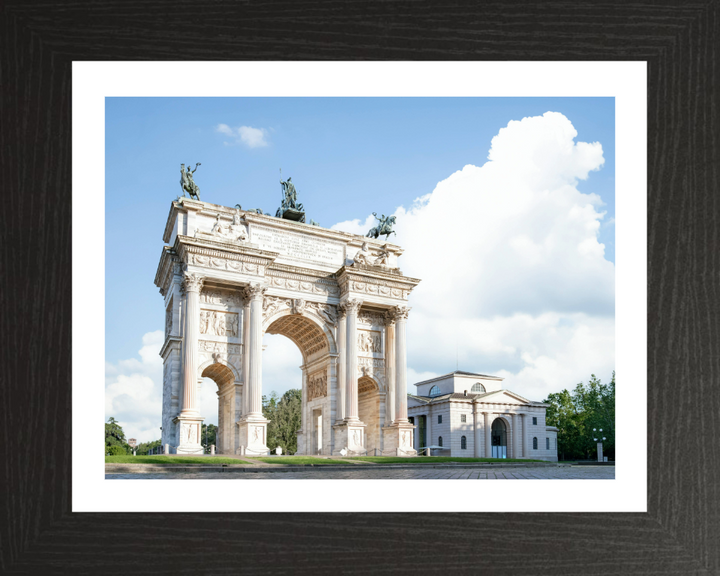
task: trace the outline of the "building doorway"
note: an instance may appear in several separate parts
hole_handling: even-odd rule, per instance
[[[491,436],[492,458],[500,458],[504,459],[507,458],[507,428],[503,418],[496,418],[493,422],[491,428]]]

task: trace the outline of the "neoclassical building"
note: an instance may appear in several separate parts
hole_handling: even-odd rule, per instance
[[[408,397],[408,420],[415,425],[413,445],[417,451],[428,446],[439,447],[432,450],[432,454],[457,457],[496,458],[522,458],[557,461],[557,428],[546,425],[545,419],[547,404],[528,400],[516,393],[502,389],[503,378],[459,371],[414,384],[418,392]]]
[[[403,275],[397,263],[403,249],[389,242],[321,228],[298,221],[235,209],[183,197],[172,203],[163,237],[163,248],[155,280],[165,301],[165,341],[161,351],[163,363],[162,443],[171,445],[171,452],[191,454],[202,452],[200,432],[204,416],[198,412],[198,382],[209,377],[218,388],[218,453],[261,455],[276,447],[266,445],[267,420],[262,415],[262,334],[283,334],[297,345],[302,355],[302,424],[298,434],[298,454],[337,454],[345,448],[351,454],[378,453],[400,455],[413,455],[413,427],[407,416],[406,324],[408,319],[408,296],[420,281]]]

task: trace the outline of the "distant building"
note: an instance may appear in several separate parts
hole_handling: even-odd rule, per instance
[[[132,438],[131,438],[129,439],[128,440],[128,445],[132,448],[134,449],[135,448],[137,444],[136,439]]]
[[[521,458],[557,461],[557,427],[547,426],[545,421],[547,404],[528,400],[516,393],[501,388],[503,378],[460,371],[416,383],[417,393],[408,395],[408,418],[416,427],[414,433],[414,447],[417,451],[428,446],[443,448],[432,449],[432,454],[456,457],[499,458]]]

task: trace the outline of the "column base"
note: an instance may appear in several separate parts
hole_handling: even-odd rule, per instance
[[[415,425],[405,422],[386,427],[383,427],[383,456],[399,456],[408,457],[417,456],[417,451],[412,447],[413,443],[413,433]]]
[[[266,444],[267,434],[267,425],[270,420],[262,419],[256,420],[241,420],[236,423],[239,428],[239,441],[240,447],[236,450],[236,454],[246,456],[264,456],[269,455],[269,450]]]
[[[333,455],[341,455],[341,450],[346,449],[349,456],[359,456],[367,454],[365,438],[365,432],[366,424],[360,421],[353,421],[349,422],[344,422],[333,426],[334,434],[334,446]]]
[[[176,448],[176,454],[204,454],[204,449],[200,442],[201,432],[201,426],[204,418],[199,416],[187,416],[179,415],[172,420],[178,427],[178,445]]]

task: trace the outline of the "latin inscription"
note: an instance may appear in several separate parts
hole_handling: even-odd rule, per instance
[[[313,237],[309,235],[303,235],[252,224],[251,229],[251,242],[258,245],[261,249],[278,252],[284,256],[340,266],[344,263],[344,246],[339,243]]]

